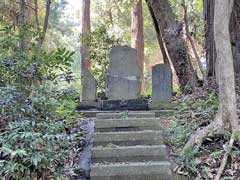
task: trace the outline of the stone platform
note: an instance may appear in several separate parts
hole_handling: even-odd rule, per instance
[[[138,99],[120,100],[99,100],[98,102],[90,101],[86,101],[80,102],[77,108],[78,111],[87,110],[92,110],[111,111],[122,111],[126,110],[139,111],[143,110],[145,111],[149,109],[148,106],[148,100],[143,98],[144,99]]]

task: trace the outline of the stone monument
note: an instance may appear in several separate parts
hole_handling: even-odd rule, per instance
[[[140,94],[141,86],[141,70],[137,62],[137,53],[136,49],[134,49],[128,46],[117,46],[113,48],[112,48],[109,55],[110,61],[110,62],[107,74],[107,81],[106,94],[109,100],[124,100],[135,99],[139,98]]]
[[[82,87],[81,98],[81,102],[86,101],[95,101],[96,99],[96,81],[92,75],[89,71],[85,71],[83,74],[82,79]]]
[[[152,67],[152,99],[153,103],[167,103],[171,102],[172,94],[172,74],[170,66],[166,64],[158,64]]]

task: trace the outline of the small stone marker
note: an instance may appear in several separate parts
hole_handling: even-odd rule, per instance
[[[92,75],[89,71],[85,71],[83,77],[82,82],[82,86],[81,101],[95,101],[96,99],[96,81]]]
[[[172,74],[170,66],[166,64],[158,64],[152,67],[152,101],[155,103],[168,103],[171,101],[172,95]]]
[[[135,99],[139,98],[140,94],[141,82],[141,70],[137,62],[137,53],[136,49],[134,49],[128,46],[119,46],[112,48],[109,55],[110,61],[109,67],[107,75],[107,81],[106,94],[109,100],[124,100]]]

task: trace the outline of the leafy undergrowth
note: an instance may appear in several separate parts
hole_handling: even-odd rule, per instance
[[[74,112],[77,104],[75,100],[80,95],[73,89],[69,89],[57,91],[55,90],[39,89],[38,94],[31,98],[27,96],[13,87],[2,87],[0,90],[0,106],[1,110],[0,115],[1,119],[0,148],[0,178],[6,180],[51,179],[67,179],[64,175],[66,167],[73,166],[75,158],[79,153],[83,147],[84,144],[85,132],[81,130],[80,124],[79,115]]]
[[[212,135],[206,138],[201,146],[202,147],[194,147],[186,151],[182,154],[182,150],[184,146],[188,140],[191,134],[195,132],[199,128],[203,128],[213,121],[217,111],[218,106],[217,95],[217,91],[213,84],[200,89],[191,95],[179,97],[179,106],[176,112],[172,118],[172,122],[167,129],[166,132],[167,138],[168,136],[167,142],[171,147],[172,151],[171,154],[174,160],[178,165],[175,169],[176,172],[180,174],[185,175],[191,180],[209,180],[214,179],[217,173],[219,168],[228,143],[230,139],[231,135],[230,133],[220,134],[216,134],[212,133]],[[228,162],[221,180],[240,180],[240,144],[235,143],[232,151],[229,157]]]

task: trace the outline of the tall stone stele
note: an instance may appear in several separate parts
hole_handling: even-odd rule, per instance
[[[141,69],[137,61],[137,50],[128,46],[117,46],[113,48],[112,48],[109,55],[110,61],[110,62],[107,74],[107,79],[106,96],[107,96],[109,100],[123,100],[136,99],[140,97],[141,85]]]
[[[152,101],[155,103],[167,103],[171,102],[172,94],[172,72],[170,66],[166,64],[158,64],[152,67]]]

